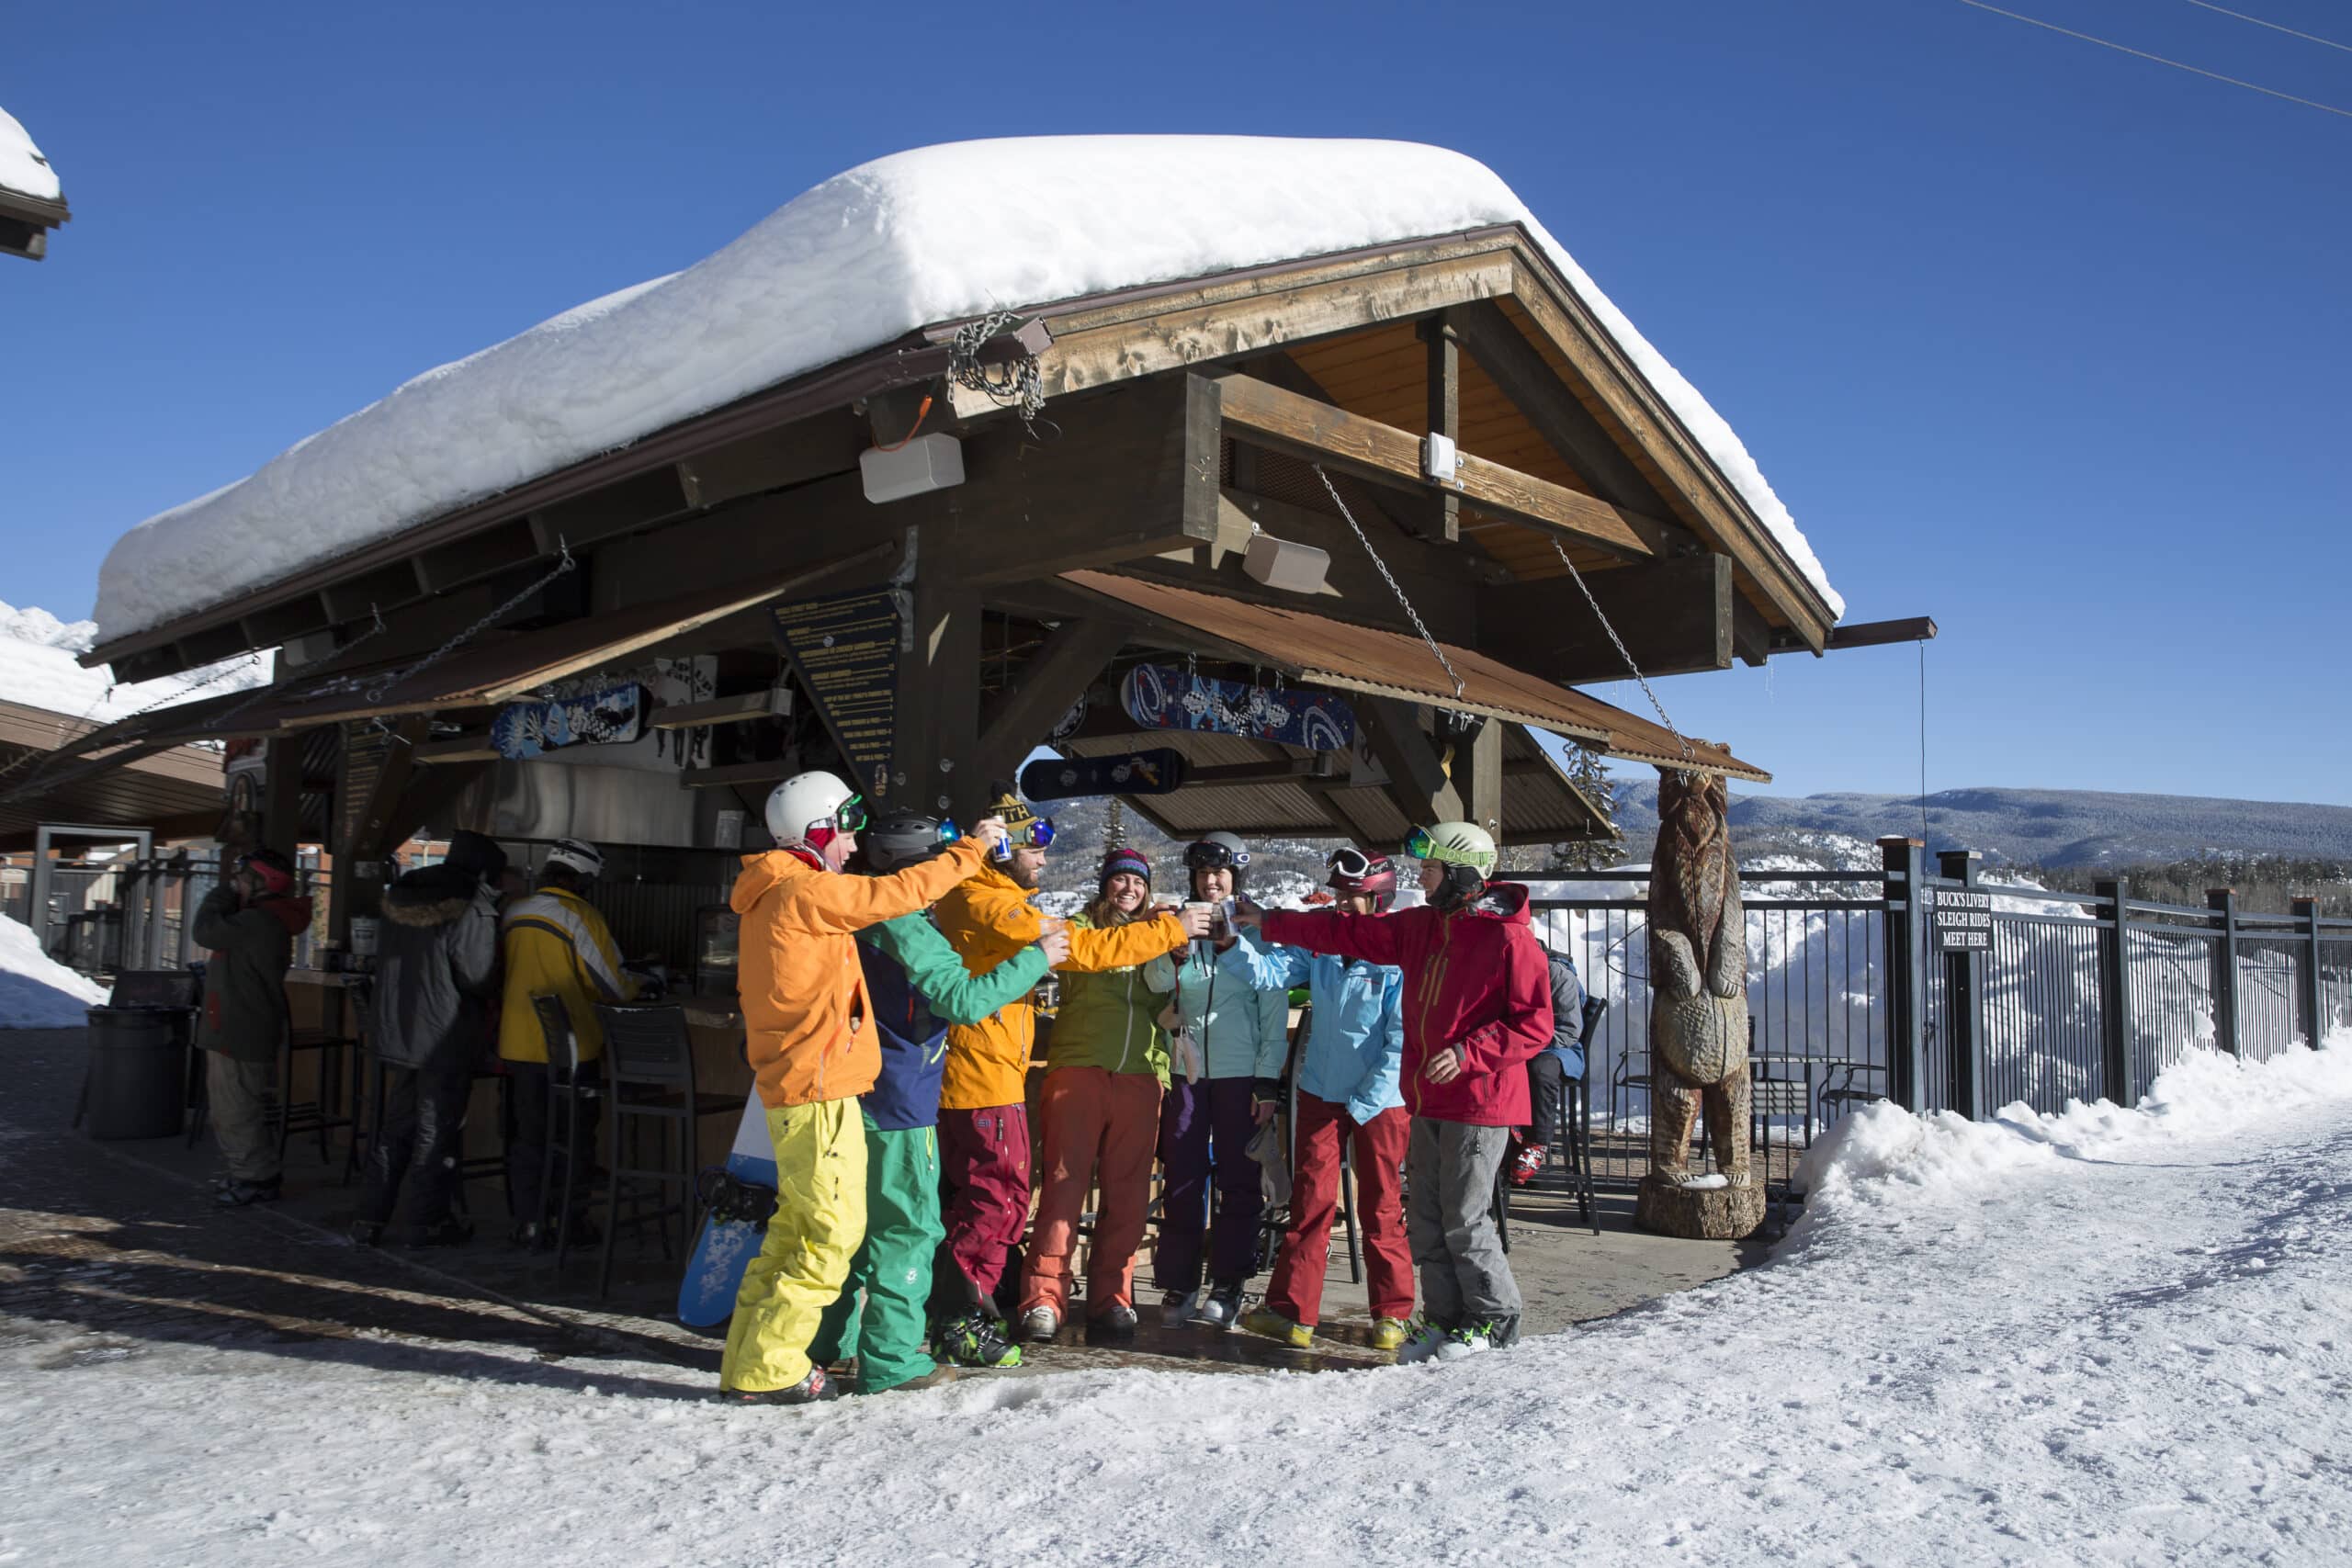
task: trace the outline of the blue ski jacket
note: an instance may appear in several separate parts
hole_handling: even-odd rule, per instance
[[[1266,943],[1256,931],[1242,931],[1236,944],[1219,957],[1222,969],[1259,987],[1286,989],[1303,985],[1308,989],[1312,1011],[1295,1079],[1299,1091],[1345,1107],[1351,1119],[1361,1126],[1383,1111],[1404,1104],[1398,1079],[1403,1044],[1401,1008],[1402,977],[1398,968]]]
[[[1205,1078],[1251,1078],[1270,1086],[1281,1077],[1289,1050],[1286,988],[1257,986],[1248,970],[1227,971],[1198,942],[1148,962],[1145,982],[1153,990],[1174,992],[1174,1006],[1202,1051]]]

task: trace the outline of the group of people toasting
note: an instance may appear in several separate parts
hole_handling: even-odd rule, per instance
[[[1478,825],[1451,821],[1416,829],[1407,843],[1425,899],[1398,908],[1399,869],[1388,857],[1345,848],[1329,857],[1329,909],[1262,910],[1246,897],[1250,852],[1232,833],[1211,833],[1185,849],[1188,898],[1156,901],[1151,862],[1130,848],[1107,852],[1084,911],[1063,922],[1036,907],[1054,827],[1008,792],[969,832],[912,814],[870,822],[861,797],[834,775],[810,772],[777,786],[764,810],[775,850],[747,856],[730,899],[741,920],[739,977],[751,1058],[776,1158],[778,1205],[740,1290],[722,1368],[722,1396],[747,1403],[804,1403],[844,1392],[829,1366],[855,1359],[855,1393],[922,1385],[961,1368],[1017,1365],[1023,1342],[1052,1342],[1081,1302],[1073,1259],[1089,1192],[1096,1203],[1081,1311],[1087,1345],[1125,1346],[1136,1338],[1134,1260],[1146,1236],[1155,1164],[1163,1180],[1153,1268],[1164,1326],[1247,1330],[1305,1348],[1317,1329],[1344,1143],[1351,1143],[1367,1260],[1372,1343],[1406,1361],[1465,1356],[1512,1343],[1521,1304],[1491,1215],[1498,1177],[1530,1114],[1528,1062],[1555,1045],[1555,1006],[1573,1031],[1575,974],[1534,940],[1524,886],[1495,879],[1495,840]],[[1274,1156],[1286,1075],[1295,1089],[1290,1219],[1262,1303],[1246,1303],[1261,1216],[1260,1159]],[[1027,1079],[1038,1032],[1033,993],[1049,971],[1061,992],[1046,1049],[1035,1184]],[[1311,1020],[1293,1062],[1288,995],[1306,987]]]

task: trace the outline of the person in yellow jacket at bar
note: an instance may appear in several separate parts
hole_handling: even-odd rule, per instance
[[[867,817],[862,800],[829,773],[807,773],[787,780],[772,792],[763,814],[775,851],[745,856],[729,902],[740,918],[739,990],[747,1030],[747,1050],[775,1156],[778,1206],[767,1224],[762,1252],[745,1269],[721,1362],[721,1398],[747,1404],[797,1404],[836,1397],[840,1390],[807,1353],[825,1310],[841,1292],[865,1228],[865,1140],[858,1097],[875,1086],[882,1057],[853,932],[929,906],[984,864],[1004,835],[1003,823],[990,817],[945,853],[879,877],[841,874]]]
[[[1031,1144],[1024,1090],[1035,1034],[1035,1009],[1025,996],[977,1025],[950,1027],[943,1079],[939,1132],[942,1174],[948,1194],[943,1216],[946,1235],[933,1270],[933,1353],[967,1366],[1016,1365],[1020,1357],[991,1305],[1011,1248],[1021,1240],[1029,1211]],[[1034,902],[1053,827],[1007,790],[992,808],[1008,829],[1007,851],[940,900],[933,920],[974,974],[985,974],[1040,937],[1046,922]],[[1114,928],[1069,930],[1070,955],[1058,968],[1067,972],[1099,972],[1140,964],[1207,934],[1210,918],[1204,908],[1182,915],[1170,912]]]

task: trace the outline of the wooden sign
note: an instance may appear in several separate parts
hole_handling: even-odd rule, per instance
[[[894,595],[886,590],[829,596],[775,607],[775,637],[858,780],[870,780],[887,771],[893,741],[895,696],[900,648],[900,620]]]
[[[649,704],[643,686],[629,684],[570,696],[505,705],[492,723],[492,744],[502,759],[526,760],[555,750],[580,745],[622,745],[639,739]]]
[[[1214,678],[1158,665],[1137,664],[1121,679],[1120,700],[1129,720],[1146,728],[1208,731],[1282,743],[1318,751],[1346,750],[1356,734],[1356,721],[1350,703],[1330,694],[1298,688],[1276,689]]]
[[[1020,792],[1033,802],[1099,795],[1159,795],[1171,794],[1184,784],[1187,759],[1173,749],[1156,749],[1111,756],[1040,759],[1023,769],[1018,780]]]
[[[1981,951],[1989,952],[1992,946],[1992,897],[1989,893],[1957,889],[1931,889],[1932,904],[1931,917],[1937,952],[1945,953]]]

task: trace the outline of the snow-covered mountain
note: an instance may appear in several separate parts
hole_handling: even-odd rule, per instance
[[[2352,807],[2174,795],[2016,788],[1962,788],[1930,794],[1925,801],[1928,847],[1980,850],[1990,863],[2052,866],[2119,866],[2153,863],[2218,854],[2352,859]],[[1789,797],[1734,794],[1730,818],[1736,836],[1811,832],[1848,835],[1866,845],[1884,835],[1921,836],[1922,807],[1918,796],[1838,792]],[[1632,850],[1645,851],[1656,831],[1656,784],[1628,782],[1616,788],[1617,822]]]
[[[108,667],[83,668],[75,658],[93,645],[97,627],[91,620],[62,621],[40,607],[17,608],[0,601],[0,699],[74,719],[104,723],[188,695],[223,694],[267,682],[272,663],[268,654],[246,655],[170,677],[116,686]]]

